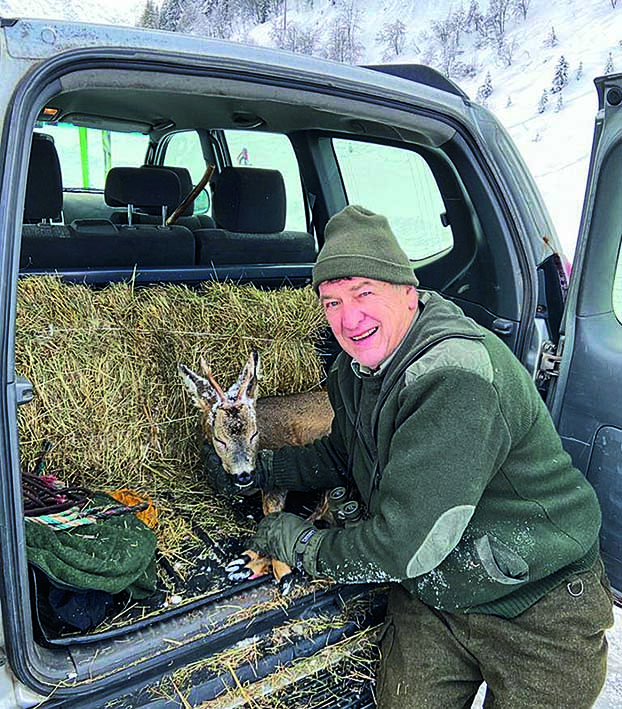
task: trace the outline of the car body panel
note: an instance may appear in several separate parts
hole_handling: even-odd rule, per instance
[[[622,590],[622,472],[620,455],[622,450],[622,410],[619,393],[622,389],[621,359],[622,353],[622,326],[620,320],[620,240],[622,225],[618,194],[622,171],[622,113],[620,106],[622,74],[596,78],[599,101],[586,194],[566,313],[562,329],[562,358],[559,378],[551,405],[553,414],[566,448],[571,454],[575,463],[593,484],[600,498],[603,515],[601,542],[602,553],[612,584],[619,594]]]

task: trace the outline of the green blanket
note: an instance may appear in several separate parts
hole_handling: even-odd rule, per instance
[[[156,546],[156,538],[149,528],[131,513],[105,518],[94,523],[69,529],[58,530],[26,518],[25,530],[28,561],[43,571],[58,585],[82,589],[95,589],[115,594],[126,591],[135,599],[145,598],[156,590],[156,577],[154,557]]]

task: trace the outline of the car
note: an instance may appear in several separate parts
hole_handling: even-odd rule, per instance
[[[622,313],[621,214],[616,197],[622,169],[622,73],[595,79],[599,105],[578,246],[571,270],[535,183],[511,139],[494,115],[437,71],[421,65],[349,66],[291,53],[164,32],[23,18],[0,18],[0,221],[2,308],[0,467],[0,601],[2,629],[1,707],[326,706],[373,707],[374,637],[382,620],[386,590],[381,586],[299,582],[290,596],[265,576],[233,585],[221,572],[227,559],[243,550],[244,534],[228,536],[223,520],[231,518],[247,533],[260,513],[255,500],[219,501],[206,508],[206,484],[194,480],[183,493],[173,487],[164,464],[176,460],[182,473],[191,466],[183,451],[200,449],[188,426],[167,449],[162,432],[174,420],[157,418],[168,400],[183,408],[185,395],[174,367],[180,345],[195,336],[187,315],[196,306],[232,370],[241,365],[231,334],[248,325],[251,300],[262,313],[284,292],[301,296],[285,315],[288,325],[312,310],[311,271],[329,217],[348,204],[361,204],[388,217],[424,288],[440,292],[504,340],[532,375],[574,462],[595,487],[603,510],[601,550],[618,602],[622,597],[622,417],[617,394],[621,389]],[[145,523],[132,522],[113,570],[94,562],[88,573],[115,575],[126,556],[156,574],[155,592],[132,595],[126,590],[84,596],[84,586],[68,582],[48,556],[60,522],[70,538],[67,510],[85,497],[84,480],[100,480],[102,493],[112,485],[110,456],[136,435],[142,459],[125,464],[138,474],[118,506],[92,507],[92,525],[149,513]],[[311,347],[323,369],[306,388],[318,387],[337,347],[321,323],[314,321]],[[241,313],[215,299],[205,308],[207,287],[241,289],[246,299]],[[271,359],[303,356],[298,332]],[[147,414],[137,435],[129,402],[135,391]],[[59,410],[88,413],[84,429],[53,417]],[[193,340],[186,365],[197,366],[203,341]],[[256,342],[272,341],[276,326],[269,319]],[[169,369],[157,372],[151,358],[160,351]],[[35,554],[33,540],[43,527],[49,535]],[[144,532],[159,511],[157,538]],[[85,549],[79,546],[62,559],[67,565]],[[136,297],[149,306],[137,315]],[[174,528],[181,543],[170,551]],[[85,391],[86,375],[98,384]],[[89,544],[86,522],[80,539]],[[157,379],[156,394],[144,392]],[[107,338],[121,329],[124,340]]]

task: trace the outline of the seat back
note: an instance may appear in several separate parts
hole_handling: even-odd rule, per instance
[[[175,223],[181,226],[185,226],[192,231],[202,228],[215,228],[215,223],[211,216],[204,214],[194,214],[194,199],[187,206],[182,215],[178,217]],[[194,186],[188,169],[184,167],[163,165],[153,166],[144,165],[143,168],[149,170],[169,170],[177,176],[180,184],[182,199],[189,195]],[[151,214],[146,210],[132,212],[132,224],[162,224],[161,214]],[[128,224],[128,210],[112,212],[111,219],[115,224]]]
[[[126,207],[126,212],[132,219],[132,224],[115,224],[119,236],[115,240],[116,259],[131,265],[136,264],[146,267],[192,266],[195,261],[195,240],[189,229],[180,225],[166,226],[165,221],[168,214],[172,213],[183,197],[180,179],[173,171],[149,167],[116,167],[110,169],[107,175],[104,193],[106,203],[113,207]],[[135,208],[154,218],[157,223],[148,224],[133,223]]]
[[[73,232],[70,227],[58,222],[62,216],[63,192],[60,162],[52,136],[40,133],[33,133],[27,180],[26,196],[24,210],[20,259],[20,268],[43,268],[55,261],[59,251],[65,253],[71,253],[70,240]]]
[[[195,230],[198,265],[237,265],[248,264],[301,263],[314,262],[316,254],[315,238],[307,232],[284,231],[286,212],[286,195],[282,174],[276,170],[241,167],[225,167],[220,174],[214,189],[212,209],[217,228]]]

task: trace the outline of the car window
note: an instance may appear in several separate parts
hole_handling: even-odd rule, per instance
[[[193,185],[197,185],[203,176],[207,167],[199,135],[196,131],[180,131],[170,136],[166,144],[164,164],[173,166],[186,167],[190,173]],[[210,199],[208,191],[204,189],[194,201],[194,214],[204,214],[210,212]]]
[[[200,138],[197,132],[193,131],[184,131],[176,133],[169,137],[166,147],[166,151],[165,164],[176,166],[186,167],[191,174],[192,180],[195,185],[200,181],[206,169],[206,163],[203,154]]]
[[[453,245],[453,235],[450,227],[443,224],[444,205],[439,190],[429,166],[419,154],[409,150],[346,139],[333,139],[333,144],[349,203],[358,204],[386,216],[406,253],[413,260],[424,260],[446,253]]]
[[[283,176],[285,184],[287,205],[286,223],[285,228],[289,230],[307,231],[307,223],[299,167],[291,142],[286,136],[281,134],[259,133],[237,130],[226,130],[224,133],[233,165],[265,168],[279,170]]]
[[[148,145],[148,137],[141,133],[130,133],[81,127],[66,123],[46,124],[37,125],[36,129],[53,137],[59,157],[63,179],[64,189],[104,189],[106,175],[109,169],[116,166],[137,167],[144,163]]]

